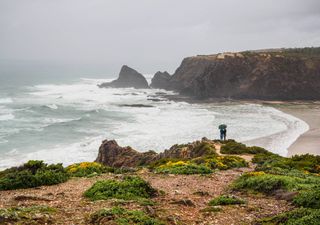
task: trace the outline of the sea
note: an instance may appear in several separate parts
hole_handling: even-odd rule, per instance
[[[152,150],[159,152],[169,148],[173,145],[191,142],[206,137],[212,139],[219,139],[218,125],[227,123],[228,129],[227,137],[252,145],[254,144],[264,147],[273,152],[285,156],[288,148],[300,135],[310,129],[304,121],[273,108],[257,104],[234,102],[200,104],[169,100],[166,95],[177,95],[174,92],[156,89],[110,88],[98,88],[98,84],[110,81],[114,79],[96,79],[83,77],[56,81],[52,79],[39,82],[6,82],[3,78],[0,85],[0,169],[17,166],[31,159],[43,160],[48,163],[62,163],[66,165],[78,162],[95,160],[100,145],[103,140],[116,140],[120,146],[129,146],[141,152]],[[151,76],[147,75],[150,83]]]

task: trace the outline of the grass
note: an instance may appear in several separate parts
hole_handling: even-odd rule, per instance
[[[56,164],[48,165],[40,161],[32,160],[19,167],[13,167],[4,171],[0,172],[0,190],[10,190],[22,188],[30,188],[45,185],[52,185],[62,183],[68,180],[69,176],[61,164]]]
[[[16,207],[5,209],[0,209],[0,223],[3,224],[45,224],[54,222],[51,220],[50,215],[56,212],[56,209],[46,206],[33,206],[31,207]]]
[[[84,196],[92,200],[106,200],[112,198],[128,200],[137,200],[143,198],[149,198],[155,196],[157,192],[149,183],[145,181],[141,178],[136,176],[126,176],[123,180],[119,181],[115,180],[110,180],[112,179],[106,180],[98,181],[84,193]]]
[[[227,205],[234,205],[241,204],[245,204],[245,201],[241,199],[234,196],[224,195],[222,195],[218,197],[211,200],[209,203],[210,206]]]
[[[319,225],[320,223],[320,210],[318,209],[317,209],[298,208],[289,212],[283,213],[272,217],[264,218],[260,220],[259,220],[254,224],[261,225]]]
[[[112,207],[114,208],[106,209],[102,209],[90,215],[89,222],[91,224],[108,224],[125,225],[129,224],[136,225],[163,225],[166,224],[158,219],[154,218],[153,218],[146,214],[142,211],[138,210],[129,210],[118,207]]]
[[[293,200],[293,203],[298,206],[302,206],[306,208],[309,208],[320,209],[320,185],[317,189],[311,190],[303,191],[296,196]]]

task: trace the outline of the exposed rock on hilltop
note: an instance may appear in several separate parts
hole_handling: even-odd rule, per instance
[[[137,167],[137,166],[149,164],[160,159],[168,158],[183,159],[189,159],[199,157],[208,154],[208,151],[212,151],[214,155],[214,143],[203,137],[203,140],[183,145],[173,145],[170,149],[158,154],[152,151],[144,152],[142,153],[135,150],[130,147],[120,147],[115,140],[107,140],[103,141],[99,149],[98,157],[95,161],[102,164],[113,167]]]
[[[143,75],[139,73],[135,70],[125,65],[123,66],[122,66],[118,79],[108,83],[104,83],[98,86],[100,87],[104,87],[123,88],[132,87],[138,89],[145,88],[149,88],[148,82],[147,81]]]
[[[171,77],[169,73],[165,71],[166,72],[162,72],[158,71],[154,76],[151,81],[151,85],[150,86],[154,88],[158,88],[162,89],[167,87],[169,84]]]
[[[239,53],[226,53],[213,55],[190,57],[183,60],[180,66],[173,75],[169,79],[166,85],[160,87],[165,89],[179,91],[180,93],[199,98],[222,98],[245,99],[284,100],[311,100],[320,99],[320,48],[307,48],[303,49],[285,49],[258,51],[243,52]]]

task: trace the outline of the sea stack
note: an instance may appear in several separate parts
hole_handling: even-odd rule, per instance
[[[149,88],[148,82],[147,81],[144,76],[135,70],[131,68],[126,65],[125,65],[123,66],[122,66],[118,79],[115,80],[111,82],[105,83],[100,84],[99,87],[103,87],[122,88],[128,88],[132,87],[138,89],[142,89]]]
[[[167,89],[170,83],[170,81],[171,77],[169,73],[165,71],[166,72],[162,72],[158,71],[153,77],[150,85],[152,88]]]

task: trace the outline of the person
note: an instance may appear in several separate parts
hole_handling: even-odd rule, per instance
[[[220,136],[220,140],[226,140],[227,129],[226,131],[227,126],[225,124],[221,124],[220,126],[219,124]]]
[[[223,128],[223,139],[225,142],[226,139],[227,131],[226,127],[224,130]]]

